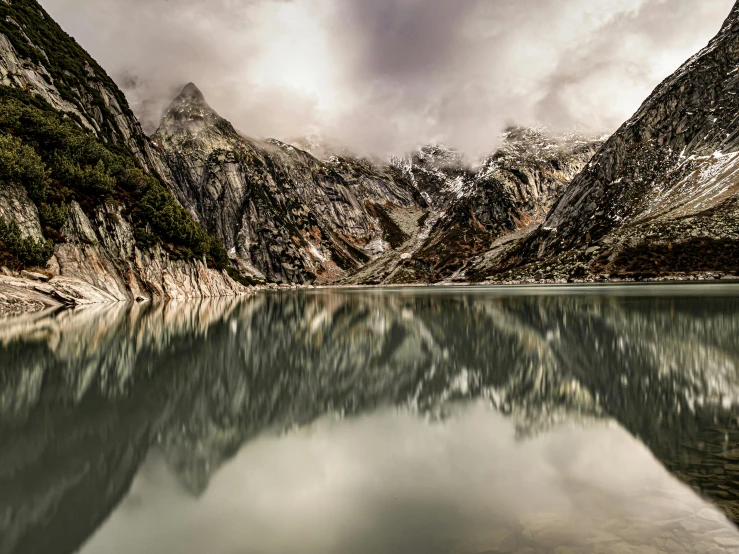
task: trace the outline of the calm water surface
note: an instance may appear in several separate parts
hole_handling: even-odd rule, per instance
[[[366,290],[275,293],[239,300],[104,307],[0,320],[0,553],[167,554],[527,553],[738,552],[739,541],[739,286],[671,286]]]

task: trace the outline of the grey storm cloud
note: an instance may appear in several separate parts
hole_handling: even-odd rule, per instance
[[[248,136],[290,139],[314,135],[332,140],[359,152],[381,154],[404,152],[428,142],[444,142],[476,155],[493,149],[503,128],[515,124],[549,127],[557,131],[611,132],[630,116],[656,85],[716,34],[735,0],[440,0],[41,0],[44,6],[107,70],[123,89],[148,132],[153,131],[167,105],[182,85],[192,80],[202,89],[212,106]]]

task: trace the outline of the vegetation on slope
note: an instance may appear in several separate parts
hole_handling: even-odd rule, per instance
[[[62,98],[76,106],[83,113],[89,113],[89,107],[97,108],[102,117],[101,129],[104,140],[108,142],[114,142],[117,126],[114,115],[107,106],[98,88],[100,86],[104,87],[114,95],[124,114],[134,119],[133,113],[130,109],[124,95],[98,63],[46,13],[36,0],[14,0],[10,4],[0,1],[0,33],[6,35],[20,56],[46,68]],[[82,100],[83,96],[88,100],[89,106]]]
[[[210,266],[222,269],[228,268],[228,257],[221,242],[207,234],[176,201],[168,189],[156,178],[143,172],[131,157],[104,144],[67,115],[60,114],[44,101],[12,88],[0,87],[0,182],[14,182],[23,186],[38,208],[45,237],[56,243],[65,240],[60,231],[67,219],[69,202],[76,200],[88,214],[108,202],[117,203],[132,222],[138,246],[145,249],[161,244],[176,259],[207,258]],[[0,257],[17,265],[45,265],[52,253],[48,244],[37,244],[31,239],[18,240],[16,231],[18,226],[4,222],[0,227]]]

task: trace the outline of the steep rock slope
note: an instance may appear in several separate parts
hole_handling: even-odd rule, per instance
[[[0,2],[0,84],[19,88],[44,99],[54,108],[75,118],[104,142],[130,150],[143,166],[166,177],[166,168],[162,165],[142,130],[139,122],[131,110],[122,92],[97,62],[63,30],[35,0],[14,0],[10,2]]]
[[[0,98],[4,128],[1,133],[4,169],[0,172],[0,216],[13,227],[0,238],[0,253],[5,252],[3,263],[41,266],[53,280],[48,286],[32,285],[41,292],[72,303],[163,296],[168,298],[238,294],[246,290],[225,274],[225,252],[217,264],[206,249],[192,248],[196,241],[207,242],[208,238],[176,203],[167,190],[173,186],[167,167],[163,164],[127,104],[122,93],[101,67],[32,0],[0,2]],[[159,209],[167,211],[169,222],[177,222],[170,232],[164,231],[165,224],[141,227],[141,219],[130,213],[140,208],[146,195]],[[48,171],[42,193],[29,189],[26,177],[29,154],[40,171]],[[38,256],[8,256],[28,248],[27,238],[34,241]],[[53,154],[66,147],[70,158],[52,168]],[[46,238],[54,240],[53,256],[46,267]],[[3,295],[10,303],[23,294]],[[21,284],[6,278],[4,288]],[[105,185],[105,194],[93,191],[92,180],[98,189]],[[120,188],[126,179],[134,187],[127,190]],[[147,173],[149,178],[135,172],[136,165]],[[21,169],[6,167],[14,159]]]
[[[642,277],[708,272],[739,272],[739,133],[736,126],[739,109],[737,86],[739,82],[739,7],[737,3],[715,39],[658,87],[635,114],[605,144],[557,203],[539,230],[511,251],[504,261],[477,272],[477,277],[484,277],[485,271],[497,271],[523,264],[534,263],[533,272],[550,265],[549,277],[584,276],[592,273]]]
[[[404,233],[396,220],[410,219],[411,227],[424,214],[425,202],[410,181],[394,168],[374,164],[367,160],[334,157],[321,161],[295,147],[275,140],[259,141],[245,138],[211,108],[195,85],[189,83],[175,100],[165,115],[160,128],[153,138],[175,178],[177,197],[209,231],[219,236],[243,269],[277,282],[298,282],[329,281],[358,269],[374,255],[391,247]]]

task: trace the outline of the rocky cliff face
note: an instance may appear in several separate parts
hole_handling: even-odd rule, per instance
[[[293,146],[276,141],[258,141],[243,137],[209,106],[195,85],[189,84],[172,104],[153,139],[175,178],[177,197],[210,232],[217,234],[243,269],[277,282],[330,282],[361,267],[375,254],[388,248],[386,237],[396,231],[390,212],[412,219],[420,218],[426,203],[408,180],[395,169],[376,165],[366,160],[335,157],[322,161]]]
[[[67,238],[66,242],[57,246],[52,264],[58,264],[58,273],[63,276],[74,276],[104,290],[118,301],[140,298],[149,299],[156,297],[171,299],[231,296],[244,293],[246,289],[235,282],[223,272],[210,269],[201,261],[190,261],[174,260],[160,248],[142,250],[137,248],[132,227],[116,205],[107,205],[97,211],[93,219],[88,218],[79,205],[72,204],[67,225],[62,231]]]
[[[67,222],[62,230],[64,241],[56,245],[54,254],[43,274],[0,275],[0,314],[28,311],[63,305],[73,306],[159,298],[172,299],[232,296],[246,294],[249,289],[235,282],[224,272],[211,269],[202,261],[173,260],[169,254],[159,247],[144,250],[137,248],[131,224],[122,213],[120,205],[108,204],[95,211],[94,217],[89,217],[77,203],[71,203]],[[38,212],[22,187],[0,187],[0,205],[8,206],[18,211],[7,214],[18,222],[18,214],[29,214],[22,227],[31,234],[40,232]],[[23,275],[37,275],[31,281]]]
[[[51,281],[45,284],[20,282],[4,276],[5,294],[0,294],[3,305],[24,306],[24,289],[52,297],[48,302],[82,303],[103,300],[128,300],[158,296],[169,298],[242,294],[246,290],[223,272],[210,269],[201,261],[177,261],[161,247],[143,248],[137,243],[131,221],[120,202],[109,202],[102,206],[90,206],[83,210],[78,203],[73,202],[66,207],[69,213],[66,223],[55,236],[55,251],[47,269]],[[34,0],[16,0],[0,3],[0,86],[24,92],[43,101],[92,134],[114,151],[132,156],[144,170],[162,179],[170,188],[174,188],[174,181],[128,106],[122,93],[99,65],[56,24]],[[37,206],[18,183],[3,181],[0,185],[0,215],[7,221],[16,221],[23,234],[41,241],[44,236]],[[11,288],[22,285],[21,291],[9,292]]]
[[[736,5],[719,33],[708,45],[659,86],[629,121],[611,137],[559,200],[538,231],[514,249],[497,269],[532,263],[530,270],[514,270],[520,274],[535,272],[548,265],[544,278],[606,274],[627,277],[643,277],[710,272],[717,274],[739,271],[739,259],[736,255],[739,238],[739,135],[735,125],[739,107],[737,93],[739,54],[739,9]]]

